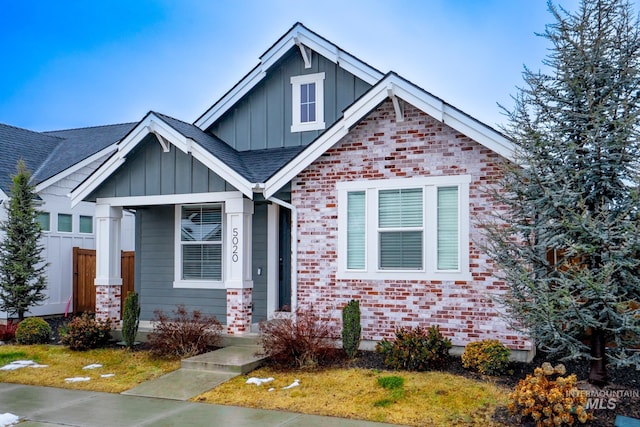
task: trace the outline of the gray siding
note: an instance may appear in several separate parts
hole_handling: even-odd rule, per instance
[[[166,314],[171,314],[178,304],[184,304],[189,312],[193,310],[198,310],[207,315],[215,315],[221,323],[226,324],[226,290],[188,289],[173,289],[174,271],[174,218],[175,212],[173,206],[161,206],[150,208],[141,208],[136,210],[136,289],[139,293],[141,304],[141,320],[152,320],[154,316],[153,312],[157,309],[163,310]]]
[[[292,133],[290,129],[292,121],[291,103],[292,99],[290,77],[300,75],[325,72],[324,91],[324,114],[327,128],[341,117],[343,110],[370,88],[370,85],[315,52],[312,53],[312,67],[306,70],[298,48],[294,48],[269,70],[265,79],[240,100],[233,108],[209,128],[211,132],[239,151],[307,145],[317,137],[323,130]]]
[[[267,279],[268,275],[267,254],[267,204],[256,204],[254,208],[253,224],[252,227],[253,233],[252,237],[253,245],[252,261],[253,275],[253,289],[252,293],[253,311],[252,322],[255,323],[266,320],[267,314]],[[261,269],[261,275],[257,274],[258,269]]]
[[[186,154],[171,145],[170,152],[165,153],[155,136],[149,135],[128,155],[125,164],[121,167],[97,188],[86,200],[94,201],[100,197],[116,197],[177,194],[228,191],[235,191],[234,187],[227,183],[219,176],[209,169],[190,154]]]

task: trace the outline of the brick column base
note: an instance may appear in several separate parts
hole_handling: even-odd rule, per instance
[[[235,335],[249,332],[251,327],[252,307],[252,288],[246,288],[244,289],[227,289],[227,333],[230,335]]]
[[[96,285],[96,320],[105,320],[109,319],[112,323],[117,324],[120,322],[121,306],[121,285]]]

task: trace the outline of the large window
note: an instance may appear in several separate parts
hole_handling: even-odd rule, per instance
[[[468,243],[469,226],[468,189],[470,180],[469,176],[454,176],[349,182],[338,183],[339,221],[339,278],[378,278],[463,280],[469,278]]]
[[[223,232],[222,205],[186,205],[179,208],[179,246],[177,264],[178,273],[175,282],[222,282],[222,246]]]
[[[291,77],[292,93],[292,121],[291,132],[325,129],[324,114],[324,73],[311,74]]]

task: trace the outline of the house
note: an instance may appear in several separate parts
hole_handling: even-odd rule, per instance
[[[247,334],[256,323],[273,317],[275,313],[310,306],[322,312],[339,337],[341,308],[351,299],[360,300],[363,339],[373,341],[392,336],[397,327],[438,325],[457,347],[483,338],[497,338],[524,358],[532,356],[533,341],[508,326],[489,296],[508,290],[494,275],[491,264],[476,242],[482,238],[474,216],[497,208],[482,188],[495,184],[499,160],[512,158],[513,144],[500,133],[394,73],[380,72],[298,22],[261,56],[259,63],[193,124],[151,111],[117,142],[117,150],[71,193],[72,206],[95,202],[97,250],[97,315],[119,320],[121,279],[119,267],[121,212],[135,211],[136,288],[140,295],[143,321],[150,321],[156,308],[169,312],[178,304],[218,316],[229,334]]]
[[[69,193],[97,168],[116,148],[115,143],[131,129],[134,124],[126,124],[51,132],[37,132],[0,124],[0,147],[2,151],[0,162],[0,220],[6,220],[6,210],[3,205],[9,198],[12,185],[11,176],[15,174],[18,160],[22,159],[32,174],[32,182],[39,197],[37,207],[41,212],[39,218],[43,231],[41,243],[44,249],[42,254],[48,265],[46,272],[47,279],[46,300],[43,304],[32,308],[26,315],[33,316],[59,314],[74,310],[69,304],[72,293],[72,247],[79,247],[89,249],[95,248],[95,238],[94,203],[82,202],[72,208]],[[127,212],[122,223],[121,247],[126,250],[133,250],[134,214]],[[6,319],[8,314],[0,311],[0,319]]]

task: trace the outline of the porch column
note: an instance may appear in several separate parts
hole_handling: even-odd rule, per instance
[[[225,283],[227,298],[227,334],[242,334],[250,331],[252,311],[252,290],[253,286],[252,275],[252,216],[254,212],[252,200],[242,198],[229,200],[225,205],[226,220],[225,267],[226,272]]]
[[[109,319],[116,324],[120,321],[122,280],[121,273],[121,228],[122,208],[97,203],[95,212],[96,216],[96,277],[94,283],[96,287],[96,318],[102,320]]]

